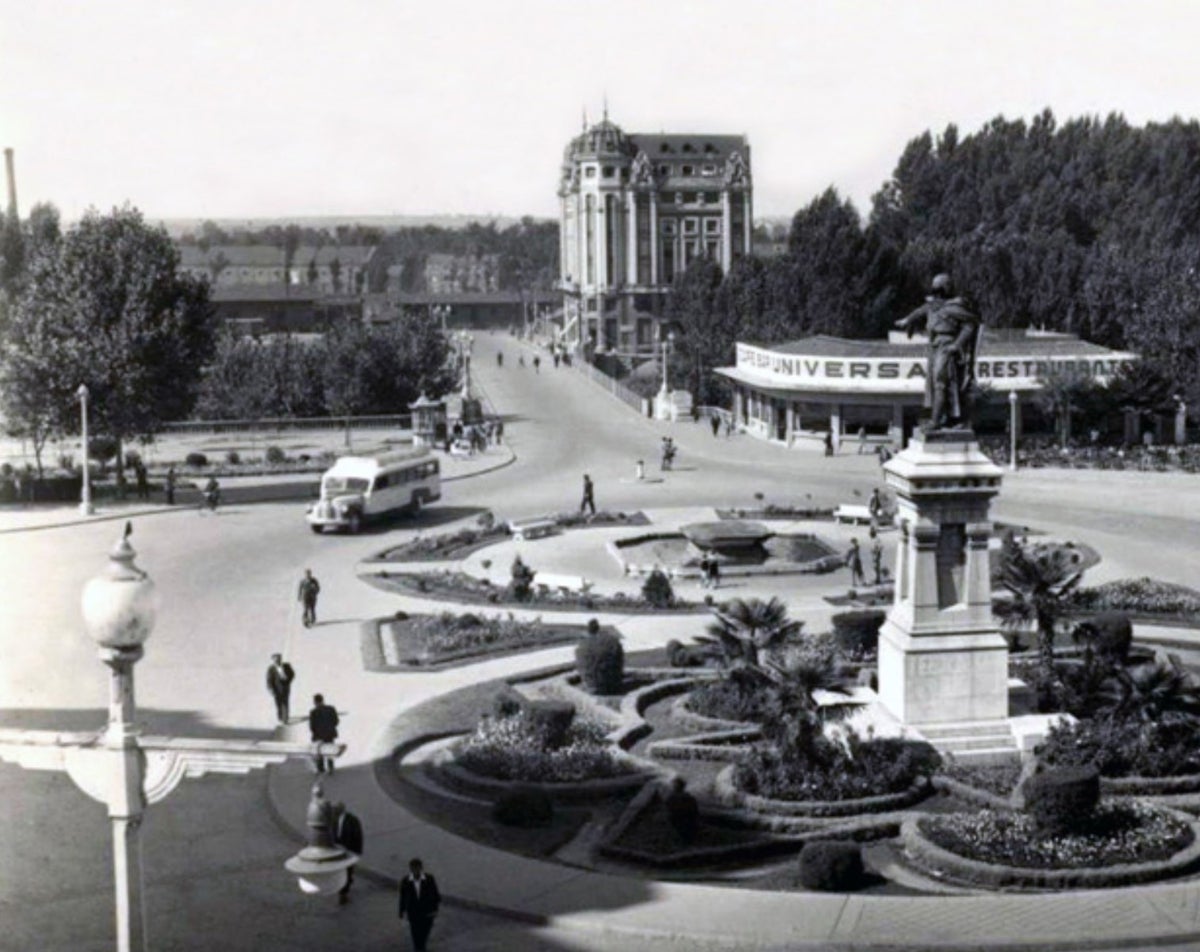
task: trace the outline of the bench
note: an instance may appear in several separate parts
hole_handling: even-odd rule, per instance
[[[508,525],[514,540],[519,542],[534,539],[553,534],[557,527],[556,521],[549,518],[538,518],[513,521],[509,521]]]
[[[872,515],[867,505],[855,504],[841,504],[834,511],[833,515],[837,522],[850,522],[854,524],[863,523],[868,524],[872,522]]]
[[[534,587],[565,593],[576,593],[587,594],[593,586],[592,582],[580,576],[541,572],[535,574]]]

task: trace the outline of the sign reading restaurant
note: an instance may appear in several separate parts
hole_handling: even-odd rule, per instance
[[[737,370],[767,386],[798,389],[841,389],[863,391],[893,391],[922,390],[925,385],[927,355],[924,348],[905,347],[903,356],[837,357],[780,352],[739,342],[736,346]],[[1063,373],[1089,377],[1102,384],[1121,367],[1135,360],[1136,354],[1103,350],[1083,343],[1079,353],[1023,354],[1010,345],[1005,353],[979,353],[976,362],[976,380],[1002,390],[1032,390],[1041,388],[1040,380],[1051,374]]]

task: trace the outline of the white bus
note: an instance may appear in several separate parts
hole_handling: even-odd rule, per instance
[[[365,522],[403,511],[417,513],[426,504],[440,498],[440,466],[427,447],[411,451],[391,453],[368,457],[341,457],[321,478],[320,499],[309,507],[306,518],[313,532],[321,533],[325,528],[344,529],[356,534]]]

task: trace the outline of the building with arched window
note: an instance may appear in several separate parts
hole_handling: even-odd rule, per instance
[[[701,134],[626,134],[605,116],[601,122],[586,126],[565,148],[558,194],[561,202],[560,259],[563,306],[557,333],[569,347],[632,355],[653,353],[666,295],[674,279],[694,258],[707,255],[727,271],[734,258],[751,253],[752,199],[749,144],[744,136]]]

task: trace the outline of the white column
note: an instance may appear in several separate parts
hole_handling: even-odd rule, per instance
[[[744,199],[743,246],[743,254],[748,255],[752,253],[752,205],[750,192],[748,189],[743,193]]]
[[[658,231],[657,210],[657,192],[653,190],[650,194],[649,217],[650,239],[650,284],[656,286],[659,282],[659,262],[660,240]]]
[[[722,251],[721,262],[723,270],[727,273],[732,263],[733,257],[731,211],[731,199],[729,190],[725,188],[722,192]]]
[[[639,284],[638,265],[638,252],[636,206],[636,193],[631,189],[626,192],[627,236],[627,247],[625,284],[634,286]]]

